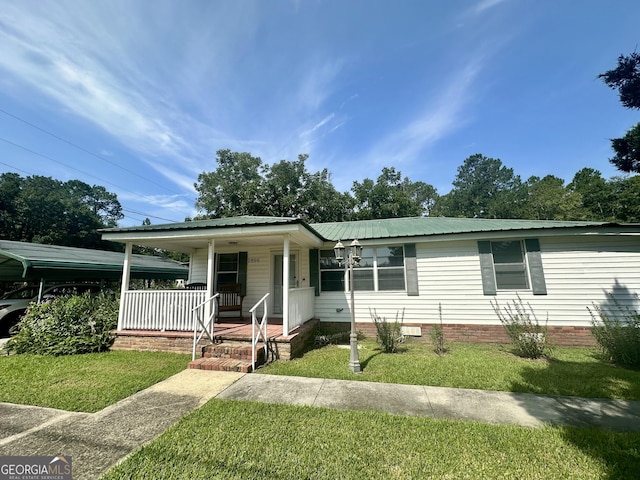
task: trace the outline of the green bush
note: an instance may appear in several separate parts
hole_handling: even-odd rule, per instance
[[[592,333],[598,345],[609,360],[617,364],[634,368],[640,368],[640,313],[628,307],[623,307],[612,295],[608,294],[612,306],[607,311],[594,304],[593,310],[588,308],[592,318]]]
[[[498,302],[490,302],[512,343],[516,354],[522,357],[527,358],[535,359],[547,356],[551,353],[551,346],[548,341],[546,324],[541,326],[530,304],[525,305],[518,295],[517,300],[513,300],[512,305],[508,305],[502,309],[499,307]]]
[[[18,333],[10,339],[6,346],[7,350],[13,352],[55,356],[107,351],[116,337],[110,332],[117,327],[118,303],[114,298],[106,295],[93,296],[85,294],[80,296],[68,296],[56,298],[49,302],[32,305],[27,313],[21,320]]]
[[[398,351],[398,344],[403,342],[404,338],[401,331],[404,317],[404,308],[402,311],[402,315],[399,320],[399,311],[396,315],[395,321],[391,322],[387,321],[385,317],[380,317],[375,310],[372,313],[370,309],[370,314],[375,324],[377,332],[377,341],[384,353],[394,353]]]

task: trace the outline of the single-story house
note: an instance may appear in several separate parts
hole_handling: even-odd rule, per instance
[[[430,326],[442,322],[446,340],[497,342],[505,340],[503,329],[491,303],[505,306],[519,298],[533,309],[540,323],[546,323],[555,344],[588,345],[593,343],[590,332],[592,317],[587,307],[598,305],[606,308],[612,301],[637,309],[637,293],[640,289],[640,224],[588,222],[447,218],[437,217],[398,218],[334,223],[309,224],[297,218],[243,216],[201,221],[108,229],[102,231],[102,239],[125,243],[126,249],[118,332],[142,332],[148,342],[155,332],[193,331],[195,306],[212,297],[223,283],[240,283],[243,299],[242,315],[248,319],[262,300],[270,318],[280,318],[284,337],[312,318],[328,324],[349,324],[351,315],[348,271],[335,260],[333,247],[340,240],[347,248],[355,238],[363,246],[362,259],[354,271],[355,316],[357,329],[367,334],[375,333],[371,312],[391,320],[403,314],[406,334],[427,337]],[[204,283],[204,290],[134,292],[128,289],[129,259],[134,244],[188,253],[190,258],[188,283]],[[174,298],[153,314],[150,310],[164,294]]]

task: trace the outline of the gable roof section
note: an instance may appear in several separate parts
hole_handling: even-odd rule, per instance
[[[51,280],[88,279],[121,279],[124,260],[124,253],[78,248],[0,240],[0,280],[16,281],[21,280],[38,280],[45,278]],[[188,268],[173,260],[143,255],[132,255],[131,270],[131,278],[138,278],[159,279],[163,278],[172,279],[188,277]]]
[[[449,235],[472,234],[487,232],[503,232],[548,229],[564,229],[614,227],[620,225],[611,223],[597,222],[554,221],[540,220],[478,219],[438,217],[410,217],[400,218],[314,224],[311,226],[327,240],[337,241],[346,239],[371,240],[389,238],[400,238]],[[640,225],[635,226],[640,230]]]

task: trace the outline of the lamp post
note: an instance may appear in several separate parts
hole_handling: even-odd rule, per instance
[[[345,258],[345,247],[339,240],[334,249],[335,258],[340,266],[345,265],[349,267],[350,289],[351,315],[350,348],[350,357],[349,368],[354,373],[361,373],[361,368],[359,358],[357,336],[355,321],[354,281],[353,269],[354,265],[359,265],[361,258],[363,248],[355,238],[351,243],[347,257]]]

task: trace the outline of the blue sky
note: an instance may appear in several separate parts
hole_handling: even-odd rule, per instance
[[[457,169],[468,156],[478,153],[501,160],[523,178],[553,174],[568,181],[584,166],[600,170],[606,178],[619,174],[608,162],[611,152],[609,139],[619,136],[640,120],[638,112],[625,110],[597,75],[615,66],[618,55],[634,52],[640,41],[640,3],[636,0],[395,0],[189,0],[0,0],[0,170],[100,185],[117,194],[127,214],[121,225],[139,225],[147,215],[156,224],[193,215],[198,173],[215,170],[215,151],[222,148],[250,152],[269,164],[307,152],[310,172],[327,167],[338,190],[349,191],[354,180],[376,179],[383,167],[394,167],[412,180],[430,183],[442,194],[449,192]]]

